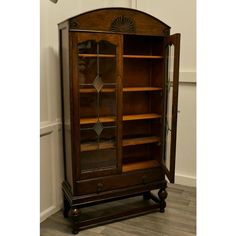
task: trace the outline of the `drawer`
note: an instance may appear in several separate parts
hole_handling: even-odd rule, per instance
[[[164,175],[163,170],[159,167],[154,169],[150,170],[126,173],[118,175],[109,176],[96,178],[97,179],[91,179],[78,181],[76,187],[76,195],[82,195],[86,194],[99,193],[116,189],[129,187],[131,186],[140,185],[144,185],[151,182],[160,181],[164,179]]]

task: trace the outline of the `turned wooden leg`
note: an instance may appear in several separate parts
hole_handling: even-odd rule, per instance
[[[160,200],[160,212],[164,213],[166,205],[165,199],[166,199],[168,194],[167,193],[165,188],[161,188],[158,193],[158,196]]]
[[[143,199],[146,200],[150,200],[151,198],[151,193],[149,190],[148,192],[144,192],[143,195]]]
[[[74,208],[74,207],[70,209],[70,216],[72,220],[72,233],[75,234],[79,233],[79,226],[80,210],[78,208]]]
[[[64,197],[64,201],[63,214],[65,218],[68,218],[69,214],[70,206],[69,202],[65,196]]]

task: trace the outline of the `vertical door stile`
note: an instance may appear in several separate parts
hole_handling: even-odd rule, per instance
[[[122,171],[122,157],[123,131],[122,123],[123,117],[123,35],[119,35],[118,43],[117,48],[117,96],[116,94],[117,98],[117,163],[118,173],[121,173]]]
[[[180,34],[173,34],[175,35],[168,36],[166,40],[165,47],[167,51],[166,56],[166,67],[170,70],[170,59],[168,55],[170,49],[169,47],[173,45],[174,46],[173,65],[173,71],[169,70],[172,77],[167,79],[168,73],[166,73],[165,84],[165,125],[164,129],[165,129],[164,141],[165,145],[164,144],[163,166],[165,170],[166,175],[171,183],[174,183],[175,177],[175,170],[176,148],[176,143],[177,121],[178,99],[179,73],[179,67],[180,45]],[[170,109],[170,114],[168,113]]]
[[[78,62],[77,41],[79,40],[78,38],[78,34],[74,33],[71,33],[70,39],[71,49],[71,58],[70,56],[71,61],[70,63],[71,67],[70,71],[73,71],[73,75],[71,72],[70,77],[71,84],[72,98],[70,99],[72,116],[73,118],[71,127],[71,140],[74,140],[72,144],[73,154],[72,158],[73,158],[74,167],[73,172],[74,180],[76,180],[80,178],[80,162],[78,156],[79,158],[80,148],[80,135],[79,137],[80,124],[78,121],[80,116],[79,111],[79,105],[80,95],[78,91],[78,83],[79,85],[77,68]]]

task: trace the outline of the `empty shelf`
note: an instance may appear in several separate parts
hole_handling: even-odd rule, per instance
[[[163,57],[164,56],[150,55],[123,55],[123,58],[137,58],[152,59],[162,59]]]
[[[93,117],[91,118],[81,118],[80,120],[80,124],[93,124],[97,122],[98,120],[98,119],[96,116],[95,118]],[[114,122],[115,121],[115,117],[109,116],[105,117],[100,117],[99,120],[102,124],[103,123]]]
[[[108,58],[112,58],[116,57],[116,55],[108,54],[79,54],[79,57],[93,57]]]
[[[142,169],[153,168],[158,167],[160,164],[155,160],[147,160],[149,161],[135,162],[136,163],[123,164],[122,168],[122,172],[126,172],[138,170]]]
[[[145,144],[152,143],[156,143],[160,142],[160,138],[156,136],[152,136],[150,137],[143,137],[135,138],[127,139],[123,139],[123,147],[130,146]]]
[[[131,92],[146,91],[157,91],[162,90],[162,88],[156,87],[125,87],[124,89],[123,87],[123,92]]]
[[[161,118],[161,115],[154,113],[147,113],[145,114],[128,115],[124,115],[123,117],[123,121],[138,120],[148,119],[152,119]]]

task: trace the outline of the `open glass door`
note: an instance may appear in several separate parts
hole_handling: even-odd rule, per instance
[[[165,96],[164,123],[163,144],[164,142],[163,155],[163,165],[167,176],[170,182],[174,184],[175,172],[175,165],[176,143],[177,120],[178,104],[178,94],[179,72],[179,66],[180,44],[180,34],[175,34],[166,38],[165,47]]]

